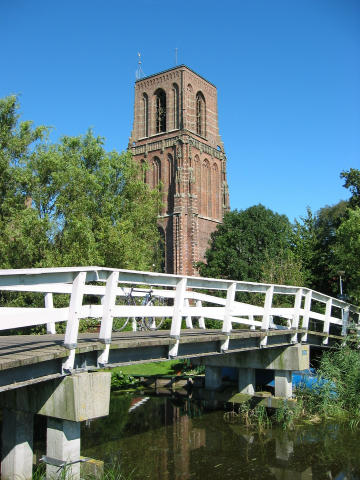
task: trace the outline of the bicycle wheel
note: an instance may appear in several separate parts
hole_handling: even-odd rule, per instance
[[[124,330],[128,324],[131,319],[131,317],[114,317],[113,320],[112,331],[115,332],[119,332]],[[126,297],[125,301],[125,305],[129,305],[130,306],[135,305],[135,301],[130,295]]]
[[[156,330],[160,328],[164,321],[164,317],[143,317],[142,322],[146,330],[152,330],[152,331]],[[165,304],[165,299],[162,297],[153,297],[147,302],[146,306],[164,306]]]

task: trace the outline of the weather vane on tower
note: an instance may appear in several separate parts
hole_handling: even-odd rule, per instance
[[[138,80],[144,77],[144,73],[142,69],[141,53],[139,51],[138,53],[138,67],[136,71],[136,79]]]

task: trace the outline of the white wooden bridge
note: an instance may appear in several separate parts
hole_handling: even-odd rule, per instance
[[[80,421],[108,414],[110,394],[110,374],[99,369],[128,363],[191,357],[205,365],[205,386],[209,395],[221,386],[221,368],[229,365],[238,369],[237,393],[250,396],[254,394],[257,368],[274,371],[275,397],[290,398],[292,394],[292,371],[309,368],[309,345],[326,348],[335,343],[341,343],[349,333],[358,335],[360,308],[338,299],[301,287],[265,284],[121,270],[99,267],[0,270],[0,332],[0,389],[0,401],[3,411],[1,474],[3,479],[32,478],[32,446],[34,413],[47,416],[47,478],[60,478],[66,465],[71,478],[80,479]],[[166,318],[167,330],[135,331],[138,318],[151,318],[147,324],[151,327],[157,318]],[[80,319],[97,319],[98,332],[79,333]],[[114,332],[113,325],[129,318],[130,331]],[[43,327],[44,334],[24,335],[24,327]],[[150,291],[153,302],[142,301],[148,297]],[[127,301],[136,297],[139,301]]]
[[[34,298],[35,307],[0,306],[0,360],[0,390],[22,385],[23,381],[40,380],[49,375],[63,375],[74,370],[101,367],[136,361],[145,361],[195,355],[208,355],[254,348],[304,342],[325,346],[346,336],[351,331],[358,332],[360,308],[340,300],[303,287],[255,283],[122,270],[99,267],[73,267],[11,270],[0,270],[0,291],[4,302],[16,304],[17,295],[29,292],[37,294]],[[169,330],[155,332],[133,332],[115,333],[112,328],[114,319],[129,317],[133,319],[141,317],[163,317],[168,319]],[[144,297],[151,288],[153,298],[165,298],[163,305],[127,305],[125,301],[134,286],[136,297]],[[86,318],[97,318],[99,323],[98,333],[79,334],[79,321]],[[47,335],[29,336],[15,335],[7,336],[9,329],[13,334],[23,327],[46,326]],[[56,334],[56,324],[62,324],[65,334]],[[218,320],[217,329],[208,328],[212,320]],[[243,297],[241,302],[236,299],[237,294]],[[135,331],[136,322],[129,322]]]

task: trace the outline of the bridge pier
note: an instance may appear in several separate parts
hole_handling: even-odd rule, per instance
[[[214,390],[220,387],[222,383],[222,371],[221,373],[222,368],[218,366],[205,365],[205,388],[209,390]]]
[[[309,369],[309,345],[297,345],[260,349],[242,352],[227,353],[222,355],[203,357],[193,359],[193,364],[205,365],[205,385],[207,389],[214,390],[218,389],[222,385],[221,368],[225,367],[238,368],[238,392],[253,395],[256,387],[255,376],[256,370],[270,370],[274,371],[275,385],[275,397],[291,398],[292,394],[292,371]]]
[[[2,438],[2,451],[1,474],[1,479],[11,479],[20,478],[26,480],[30,480],[32,477],[33,451],[33,414],[26,412],[16,410],[12,410],[4,408],[3,413]]]
[[[253,395],[255,392],[255,388],[256,384],[255,379],[255,369],[253,368],[238,368],[238,392]]]
[[[47,457],[70,463],[70,465],[66,468],[66,472],[70,478],[80,478],[80,422],[76,422],[72,421],[48,417],[47,422],[47,447],[46,451]],[[58,466],[47,463],[46,468],[46,477],[50,479],[60,477],[62,473]],[[77,462],[72,465],[71,462]]]
[[[292,398],[292,370],[275,370],[275,397]]]
[[[66,474],[73,480],[80,479],[80,422],[86,420],[108,415],[109,411],[111,374],[107,372],[84,373],[86,372],[5,392],[0,395],[0,405],[4,408],[2,437],[3,443],[1,469],[1,480],[8,480],[16,478],[27,480],[32,478],[33,453],[32,449],[33,437],[33,414],[47,415],[47,450],[45,460],[47,464],[47,478],[63,478],[63,468],[66,468]],[[58,466],[62,464],[69,464],[62,468]]]

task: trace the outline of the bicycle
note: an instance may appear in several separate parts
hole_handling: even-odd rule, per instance
[[[148,331],[154,331],[160,328],[164,321],[164,317],[129,317],[125,318],[113,318],[113,331],[118,332],[124,330],[131,319],[133,323],[133,330]],[[141,306],[161,306],[165,305],[165,298],[153,294],[154,291],[151,289],[148,291],[131,288],[129,294],[125,298],[126,305],[133,306],[138,305],[137,299],[138,297],[133,295],[134,292],[146,293],[141,302]]]

